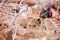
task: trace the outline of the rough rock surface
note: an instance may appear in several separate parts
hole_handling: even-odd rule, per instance
[[[50,1],[46,0],[0,0],[0,40],[60,40],[60,13],[59,15],[60,11],[60,7],[59,9],[60,5],[60,4],[59,0],[55,0],[55,3],[54,0],[48,0]],[[51,18],[40,18],[39,16],[42,9],[42,8],[46,7],[47,6],[51,7],[52,12],[53,14]],[[54,9],[53,7],[54,5]]]

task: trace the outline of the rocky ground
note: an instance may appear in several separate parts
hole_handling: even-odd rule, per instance
[[[60,40],[60,9],[59,6],[60,8],[60,4],[59,0],[48,0],[50,1],[46,0],[0,0],[0,40]],[[48,18],[40,18],[40,15],[42,8],[46,7],[47,6],[51,7],[52,13],[53,13],[52,17]]]

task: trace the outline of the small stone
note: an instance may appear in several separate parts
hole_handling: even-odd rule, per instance
[[[23,27],[26,28],[26,26]]]
[[[1,24],[0,24],[1,27],[3,25]]]
[[[35,27],[36,27],[36,25],[32,25]]]
[[[39,22],[40,25],[41,21],[40,19],[39,19],[36,20]]]

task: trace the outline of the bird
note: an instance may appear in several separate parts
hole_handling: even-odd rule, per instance
[[[50,7],[45,7],[44,9],[43,7],[40,13],[40,16],[38,17],[45,18],[50,18],[52,16],[52,12]]]

